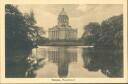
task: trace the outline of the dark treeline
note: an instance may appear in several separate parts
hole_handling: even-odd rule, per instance
[[[123,15],[119,15],[121,16],[114,16],[106,20],[105,20],[100,24],[96,22],[89,23],[89,24],[84,27],[85,32],[84,33],[82,37],[83,40],[86,45],[94,45],[96,47],[111,48],[123,48]]]
[[[9,5],[9,4],[5,6],[5,31],[6,51],[6,77],[24,77],[26,69],[28,68],[28,65],[26,59],[29,55],[32,49],[33,48],[37,47],[37,43],[40,38],[41,38],[41,34],[45,33],[44,32],[40,26],[39,28],[36,24],[36,20],[35,20],[33,11],[30,11],[30,13],[24,13],[24,14],[18,10],[17,6]]]
[[[87,53],[91,56],[89,57],[90,61],[87,63],[85,63],[85,68],[88,68],[88,70],[93,71],[101,70],[103,73],[110,77],[122,77],[123,75],[123,15],[118,15],[120,16],[114,16],[105,20],[100,24],[96,22],[89,23],[89,24],[84,27],[85,31],[82,37],[82,39],[85,45],[92,45],[95,47],[92,49],[90,49],[91,53]],[[85,60],[87,59],[84,54],[86,53],[86,49],[83,54],[84,61]]]

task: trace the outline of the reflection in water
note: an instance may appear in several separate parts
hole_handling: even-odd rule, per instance
[[[48,57],[49,61],[57,64],[58,66],[58,73],[59,77],[66,77],[68,74],[69,63],[73,62],[77,62],[77,50],[75,47],[74,49],[66,47],[58,47],[54,48],[49,48],[48,51]]]
[[[35,64],[34,65],[31,63],[29,64],[32,64],[32,67],[28,69],[28,73],[29,75],[27,77],[33,76],[33,72],[35,75],[34,77],[46,77],[50,78],[55,77],[107,77],[105,76],[112,77],[122,77],[123,75],[123,62],[122,64],[123,57],[123,53],[121,53],[121,50],[99,49],[101,48],[96,49],[93,47],[89,47],[85,46],[81,47],[69,47],[65,46],[57,47],[50,47],[47,46],[43,47],[39,47],[37,50],[33,51],[31,56],[36,56],[33,58],[37,58],[35,59],[39,61]],[[39,66],[42,65],[43,65],[43,67]],[[35,51],[35,55],[34,54]],[[43,60],[40,60],[41,59]]]
[[[84,67],[88,69],[90,71],[96,71],[101,70],[101,72],[110,77],[122,77],[123,75],[123,61],[122,63],[123,58],[123,54],[121,50],[104,49],[97,48],[99,49],[91,48],[84,48],[83,51],[83,57],[82,55],[84,62]]]
[[[10,78],[11,76],[20,77],[42,77],[46,78],[46,77],[50,78],[59,77],[85,77],[107,77],[105,76],[112,77],[123,77],[123,54],[122,50],[118,49],[119,50],[105,49],[100,49],[102,48],[94,49],[96,48],[92,47],[93,48],[85,46],[81,47],[71,47],[67,46],[55,47],[43,46],[28,52],[30,54],[26,54],[29,55],[27,59],[26,58],[26,63],[24,63],[24,65],[15,64],[10,66],[12,70]],[[21,55],[25,56],[22,54],[21,54]],[[17,66],[14,66],[15,65]]]
[[[41,49],[37,51],[37,49],[33,49],[29,54],[28,58],[26,59],[28,64],[28,69],[26,70],[26,72],[25,72],[25,77],[30,77],[31,78],[31,77],[36,77],[36,74],[34,72],[36,70],[43,67],[44,66],[44,62],[43,62],[45,58],[45,57],[43,57],[43,56],[47,56],[42,54],[42,52],[44,53],[43,51],[45,50],[43,49],[43,51],[42,51],[42,49]],[[38,55],[38,53],[36,53],[40,51],[40,54]],[[39,56],[37,57],[37,55]],[[41,55],[42,54],[42,55]],[[42,56],[43,55],[43,56]]]

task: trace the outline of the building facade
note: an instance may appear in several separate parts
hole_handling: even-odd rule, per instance
[[[63,8],[58,17],[58,24],[55,26],[51,28],[49,28],[48,33],[49,40],[77,40],[77,29],[72,28],[69,24],[69,18],[64,9],[65,8]]]

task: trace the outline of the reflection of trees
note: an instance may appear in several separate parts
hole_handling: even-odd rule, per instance
[[[42,52],[45,53],[43,51],[45,50],[40,48],[38,49],[39,51],[39,53],[43,56],[42,57],[38,55],[38,58],[37,55],[38,52],[36,52],[33,51],[36,50],[37,51],[37,49],[34,49],[30,52],[29,57],[26,59],[28,63],[28,67],[25,73],[25,77],[36,77],[36,75],[35,70],[36,70],[43,67],[45,64],[44,59],[45,61],[46,56],[45,58],[45,54],[40,53]]]
[[[48,55],[49,61],[54,62],[52,63],[57,63],[58,67],[58,73],[60,77],[66,77],[68,75],[68,71],[69,63],[73,62],[77,62],[77,50],[75,49],[72,50],[72,49],[64,47],[59,47],[61,48],[50,48],[48,51]]]
[[[123,72],[122,68],[123,64],[122,62],[123,58],[122,55],[123,57],[122,51],[118,50],[106,49],[99,49],[101,48],[97,49],[92,49],[94,48],[89,49],[85,48],[87,49],[83,49],[83,53],[84,67],[88,69],[90,71],[96,71],[101,70],[101,72],[110,77],[122,77]]]
[[[101,24],[100,24],[96,22],[92,22],[87,25],[84,27],[85,31],[82,37],[84,43],[90,45],[92,45],[96,48],[91,52],[89,58],[92,60],[90,60],[87,68],[92,70],[96,69],[95,70],[101,69],[102,72],[108,76],[113,77],[121,77],[123,69],[122,71],[123,62],[122,64],[123,58],[123,26],[123,16],[122,14],[118,16],[113,16],[101,22]],[[85,51],[84,55],[86,53]]]
[[[92,55],[91,51],[92,53],[92,48],[88,48],[90,49],[86,48],[82,50],[85,50],[83,52],[83,56],[82,54],[84,62],[84,66],[86,69],[87,67],[89,71],[95,71],[99,70],[98,66],[100,66],[96,64],[96,60],[94,60],[94,55]]]
[[[28,57],[29,53],[32,49],[33,48],[37,47],[37,43],[39,38],[41,37],[40,34],[42,28],[37,26],[33,11],[30,11],[30,13],[24,13],[20,12],[20,11],[17,7],[10,4],[7,4],[5,7],[5,37],[6,43],[5,41],[6,48],[5,53],[6,51],[5,58],[6,56],[5,63],[5,68],[6,66],[5,75],[7,77],[25,77],[25,73],[28,67],[28,65],[26,59]]]

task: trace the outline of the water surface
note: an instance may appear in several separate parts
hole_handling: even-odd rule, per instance
[[[91,60],[89,57],[90,54],[87,53],[91,53],[91,51],[87,49],[91,49],[94,47],[90,46],[67,46],[69,47],[65,46],[40,46],[37,48],[32,50],[32,55],[36,56],[37,58],[41,58],[45,59],[41,61],[40,64],[43,64],[43,67],[40,68],[34,71],[34,72],[36,75],[36,77],[43,78],[49,78],[64,77],[75,78],[82,77],[86,78],[91,77],[102,77],[100,78],[104,77],[108,77],[102,73],[100,69],[95,71],[95,70],[92,71],[88,69],[87,65],[89,65]]]

